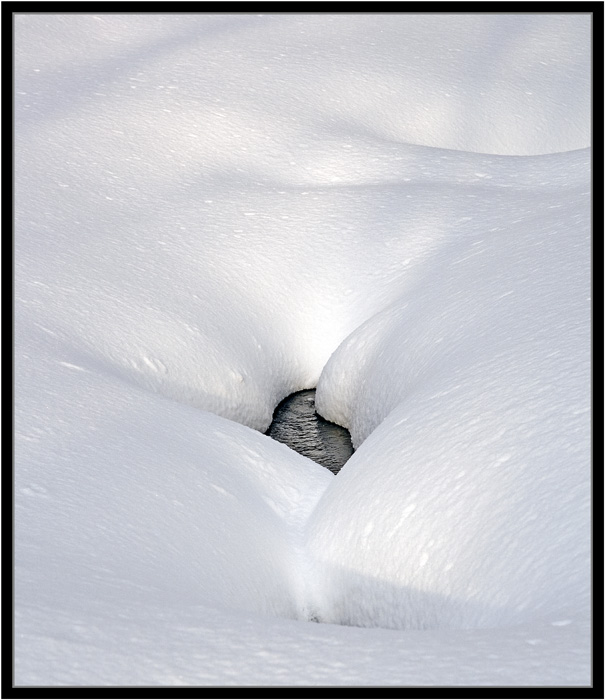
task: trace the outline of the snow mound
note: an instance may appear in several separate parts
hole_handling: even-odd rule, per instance
[[[448,216],[450,236],[420,280],[395,303],[354,331],[332,356],[321,376],[316,404],[323,415],[350,428],[354,444],[360,447],[335,483],[331,485],[311,517],[310,548],[328,573],[328,598],[321,587],[321,616],[331,621],[410,628],[491,626],[512,624],[557,611],[564,600],[585,606],[589,601],[590,439],[589,408],[590,386],[590,233],[588,152],[565,154],[545,165],[540,187],[500,189],[497,184],[485,187],[467,217]],[[550,170],[581,168],[586,175],[585,183],[559,189],[548,182]],[[434,191],[446,200],[442,187],[427,188],[424,209],[434,211]]]

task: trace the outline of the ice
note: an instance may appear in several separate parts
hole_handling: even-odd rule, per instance
[[[26,14],[15,15],[15,684],[20,685],[586,685],[590,683],[590,14]],[[319,413],[350,430],[356,452],[336,476],[264,435],[277,404],[291,393],[316,386]]]

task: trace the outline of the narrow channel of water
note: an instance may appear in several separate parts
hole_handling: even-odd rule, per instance
[[[349,433],[345,428],[325,420],[315,412],[315,390],[311,389],[294,393],[283,400],[276,408],[272,423],[265,434],[325,467],[336,474],[354,452]]]

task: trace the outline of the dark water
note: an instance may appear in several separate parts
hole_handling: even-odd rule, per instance
[[[315,389],[297,392],[289,396],[280,403],[275,411],[272,422],[266,434],[301,454],[313,460],[336,474],[353,453],[350,435],[346,429],[324,419],[315,412]]]

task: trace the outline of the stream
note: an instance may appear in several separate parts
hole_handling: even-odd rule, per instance
[[[344,428],[324,419],[315,412],[315,388],[294,393],[284,399],[276,408],[271,425],[265,434],[325,467],[336,474],[354,452],[349,432]]]

